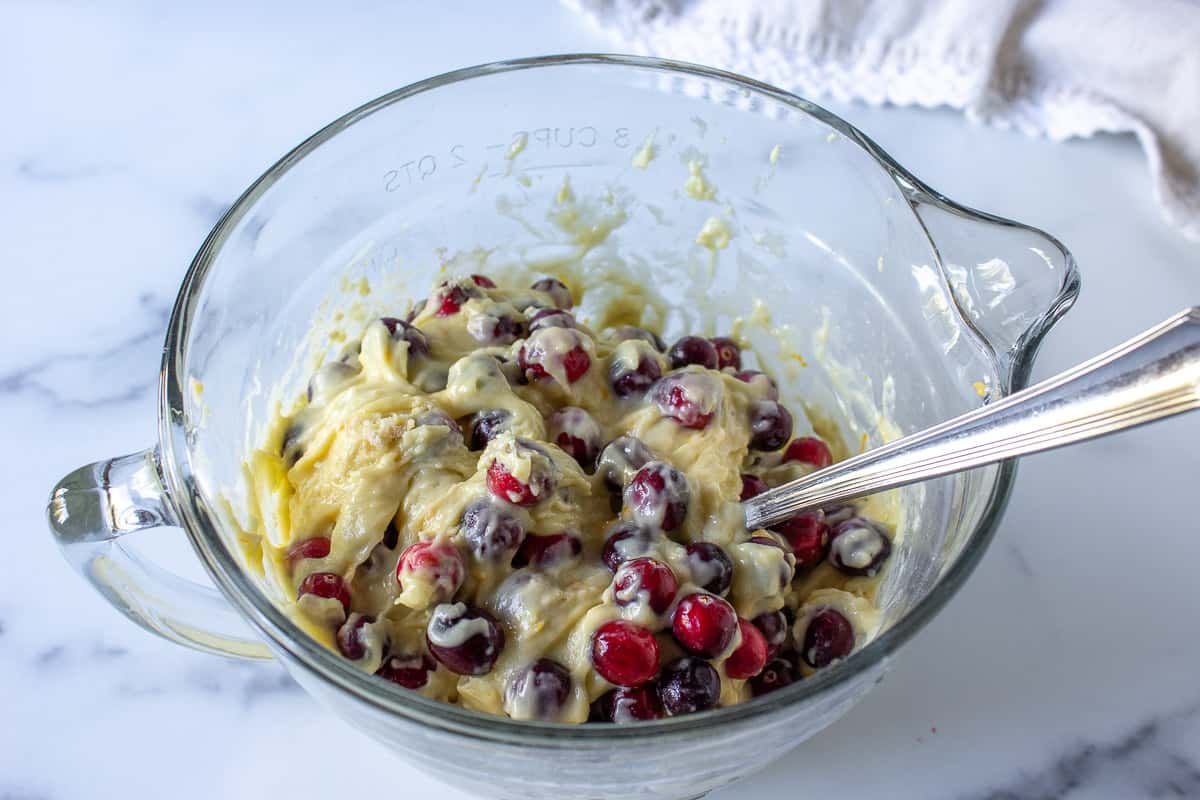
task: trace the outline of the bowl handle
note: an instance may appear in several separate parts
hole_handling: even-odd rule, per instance
[[[253,659],[271,658],[270,651],[217,590],[183,578],[147,560],[121,545],[120,538],[138,530],[179,525],[176,512],[161,480],[158,451],[154,448],[81,467],[64,477],[53,490],[47,510],[50,527],[66,560],[121,613],[147,630],[175,642],[210,653]]]

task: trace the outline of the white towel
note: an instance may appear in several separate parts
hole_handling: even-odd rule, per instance
[[[842,100],[955,107],[975,119],[1058,140],[1104,132],[1133,132],[1145,151],[1154,180],[1154,193],[1169,222],[1190,238],[1200,240],[1200,3],[1195,0],[562,0],[595,20],[621,50],[698,62],[739,72],[807,96],[829,95]]]

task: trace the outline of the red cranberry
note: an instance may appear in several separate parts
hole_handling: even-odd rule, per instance
[[[662,614],[669,608],[675,597],[678,587],[676,576],[669,566],[653,558],[641,557],[624,563],[617,569],[613,583],[615,603],[621,606],[627,606],[639,601],[643,591],[650,607],[656,614]]]
[[[740,499],[743,502],[749,499],[757,496],[769,490],[769,487],[764,480],[756,476],[749,474],[741,474],[742,488]]]
[[[503,630],[492,616],[482,609],[470,607],[462,603],[436,605],[427,627],[426,637],[429,650],[436,659],[453,672],[464,675],[482,675],[490,671],[504,647],[505,639]]]
[[[610,335],[615,342],[634,340],[644,341],[652,345],[657,351],[662,352],[666,349],[665,342],[655,333],[647,329],[629,325],[618,326]]]
[[[829,546],[829,531],[822,512],[818,511],[803,513],[776,525],[773,530],[783,536],[788,543],[796,559],[797,567],[813,567],[825,559]]]
[[[484,561],[494,561],[509,557],[518,548],[525,536],[525,529],[519,518],[501,504],[495,503],[485,497],[470,504],[464,511],[459,523],[459,531],[477,559]]]
[[[564,310],[555,308],[547,308],[536,311],[529,321],[528,326],[530,333],[549,328],[575,329],[577,324],[572,314]]]
[[[385,317],[380,320],[388,329],[390,337],[396,341],[408,341],[410,356],[429,356],[429,348],[427,338],[422,331],[406,321],[389,317]]]
[[[645,525],[668,531],[675,529],[685,520],[690,499],[690,490],[686,477],[677,470],[660,461],[652,461],[644,466],[636,473],[624,492],[624,499],[636,520]]]
[[[467,330],[475,340],[486,345],[493,345],[510,344],[524,335],[524,324],[510,315],[486,313],[472,316],[467,325]]]
[[[658,671],[659,648],[653,634],[645,628],[624,620],[615,620],[604,624],[597,629],[592,638],[591,654],[593,666],[599,675],[610,682],[621,686],[634,687],[639,686],[651,680]]]
[[[826,607],[811,617],[804,635],[801,655],[806,664],[814,668],[824,668],[834,661],[848,656],[853,649],[855,641],[854,631],[849,621],[841,613]]]
[[[784,451],[783,462],[794,461],[810,464],[819,469],[830,466],[833,461],[830,449],[822,440],[814,437],[801,437],[793,440]]]
[[[632,521],[624,521],[617,524],[610,529],[600,557],[611,572],[615,573],[622,563],[645,554],[651,549],[654,539],[654,533]]]
[[[732,640],[738,625],[737,615],[728,602],[713,594],[695,593],[682,599],[675,610],[672,626],[672,630],[676,639],[685,649],[694,654],[710,658],[717,657],[725,651]]]
[[[375,617],[356,613],[352,613],[338,630],[336,634],[336,642],[339,652],[349,660],[359,660],[366,654],[367,646],[364,627],[375,622]]]
[[[753,625],[762,633],[767,646],[767,658],[772,659],[779,653],[786,641],[788,633],[788,620],[782,611],[775,611],[762,613],[752,620]]]
[[[573,300],[569,288],[561,281],[550,276],[539,280],[532,285],[531,289],[548,294],[559,309],[570,309],[573,305]]]
[[[727,337],[717,337],[710,340],[716,350],[718,358],[718,368],[731,368],[737,370],[741,369],[741,351],[739,346],[731,339]]]
[[[710,664],[698,658],[683,657],[664,667],[658,683],[660,702],[668,715],[673,716],[707,710],[716,707],[720,699],[721,685],[720,676]]]
[[[516,719],[554,720],[568,700],[572,684],[571,676],[565,667],[550,658],[541,658],[519,671],[507,687],[505,708]]]
[[[857,576],[874,576],[890,555],[892,548],[891,543],[879,528],[870,521],[856,516],[837,525],[830,534],[830,562],[840,571],[846,574]]]
[[[308,593],[321,598],[338,600],[348,615],[351,601],[350,593],[342,577],[336,574],[328,572],[319,572],[308,575],[301,583],[298,590],[298,598]]]
[[[392,656],[386,659],[376,674],[384,679],[389,680],[411,690],[416,690],[425,686],[428,681],[429,674],[435,670],[437,666],[436,661],[426,653],[401,656]]]
[[[546,535],[529,535],[525,537],[513,558],[511,564],[515,569],[531,565],[537,568],[548,567],[576,557],[582,552],[582,546],[578,537],[564,532]]]
[[[652,682],[636,688],[619,687],[610,691],[601,697],[598,703],[601,719],[620,724],[661,718],[664,712],[658,697],[658,686]]]
[[[858,516],[858,510],[857,506],[851,503],[845,503],[824,508],[823,511],[826,524],[832,528],[849,519]]]
[[[652,398],[661,413],[684,427],[692,429],[703,429],[712,421],[718,403],[720,386],[713,378],[702,373],[689,372],[669,375],[660,380],[652,389]]]
[[[421,541],[411,545],[402,552],[397,564],[396,579],[402,591],[406,581],[428,582],[434,589],[430,599],[433,604],[451,599],[461,586],[465,578],[465,564],[462,556],[456,547],[449,542]]]
[[[730,678],[747,679],[759,674],[768,660],[768,644],[761,631],[753,624],[745,620],[739,620],[738,624],[742,639],[739,645],[724,663],[725,672]]]
[[[549,418],[547,427],[550,438],[577,461],[584,469],[590,469],[595,462],[599,452],[603,434],[599,424],[584,409],[573,407],[564,407]]]
[[[779,396],[777,386],[774,380],[760,371],[756,370],[745,370],[735,373],[735,378],[754,387],[760,387],[759,390],[764,397],[769,400],[777,401]]]
[[[530,380],[540,380],[550,378],[553,372],[560,372],[566,377],[567,383],[575,383],[589,370],[591,362],[590,357],[583,345],[582,335],[574,332],[566,336],[558,329],[541,329],[531,335],[518,352],[518,366]]]
[[[717,350],[711,341],[697,336],[684,336],[673,344],[667,354],[668,359],[672,368],[679,368],[687,365],[694,364],[710,369],[717,369],[719,362]]]
[[[614,492],[621,491],[631,474],[654,459],[654,455],[644,443],[632,436],[623,436],[611,441],[602,451],[597,462],[597,474],[601,475],[607,487]]]
[[[781,589],[785,589],[791,582],[794,577],[796,561],[793,553],[775,537],[767,535],[754,535],[747,542],[751,544],[775,548],[784,554],[783,560],[780,562],[779,585]]]
[[[495,282],[490,278],[486,276],[478,274],[472,274],[470,277],[474,283],[478,286],[486,288],[496,288],[497,286]]]
[[[686,547],[689,566],[691,570],[694,582],[706,591],[716,595],[724,595],[731,585],[733,573],[733,564],[731,559],[718,544],[707,542],[693,542]]]
[[[475,414],[471,423],[471,432],[470,449],[476,451],[485,449],[488,443],[500,433],[510,429],[512,414],[506,409],[486,409]]]
[[[533,505],[549,496],[553,488],[553,480],[547,475],[532,475],[530,483],[526,483],[515,477],[501,461],[495,459],[487,470],[486,481],[489,489],[494,496],[518,506],[528,506]]]
[[[636,365],[632,366],[616,358],[612,363],[609,374],[610,382],[616,395],[623,398],[635,395],[643,395],[662,375],[660,365],[656,359],[645,353],[640,353]]]
[[[762,451],[775,451],[782,447],[791,436],[793,427],[792,416],[786,408],[776,401],[756,401],[751,406],[751,416],[750,423],[751,431],[750,448]]]
[[[294,567],[297,561],[307,559],[320,559],[328,556],[331,549],[331,540],[323,537],[316,537],[297,542],[290,547],[287,552],[287,561]]]
[[[795,678],[792,664],[785,659],[777,658],[768,662],[759,674],[750,680],[751,691],[755,697],[770,693],[793,683]]]
[[[438,292],[433,298],[436,305],[435,316],[440,317],[447,317],[458,313],[471,296],[462,286],[448,282],[442,284]]]

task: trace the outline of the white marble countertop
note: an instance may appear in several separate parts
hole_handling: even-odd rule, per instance
[[[169,305],[195,249],[223,209],[264,167],[315,128],[364,100],[436,72],[500,57],[604,48],[603,40],[555,4],[511,1],[505,4],[363,2],[331,17],[295,4],[204,3],[204,12],[165,11],[160,4],[111,4],[103,11],[72,5],[6,4],[0,13],[0,257],[0,439],[6,452],[1,505],[8,513],[0,594],[0,799],[13,800],[371,796],[466,798],[436,785],[317,707],[273,664],[240,664],[191,652],[150,636],[123,620],[72,574],[51,543],[43,517],[46,494],[59,476],[85,462],[146,446],[153,438],[158,355]],[[778,797],[1106,798],[1200,796],[1200,529],[1191,502],[1200,474],[1200,415],[1027,461],[992,550],[959,596],[899,657],[886,681],[840,723],[758,775],[713,795],[719,800]],[[1132,139],[1107,139],[1058,145],[971,126],[948,112],[833,106],[931,183],[957,200],[1051,230],[1074,250],[1085,285],[1079,303],[1045,344],[1038,375],[1064,368],[1200,299],[1200,249],[1164,226],[1150,196],[1146,171]],[[145,540],[154,553],[198,572],[180,536]]]

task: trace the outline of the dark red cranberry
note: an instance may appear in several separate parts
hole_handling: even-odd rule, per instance
[[[287,550],[287,561],[294,567],[297,561],[307,559],[320,559],[328,556],[331,549],[331,540],[323,537],[315,537],[295,543]]]
[[[582,551],[582,546],[578,537],[566,532],[543,535],[529,535],[525,537],[513,558],[511,564],[515,568],[530,566],[541,568],[548,567],[579,556]]]
[[[598,700],[599,717],[604,720],[620,724],[661,718],[664,712],[658,697],[658,688],[656,683],[652,682],[636,688],[619,687],[608,692]]]
[[[800,437],[795,439],[789,444],[784,452],[783,462],[794,461],[810,464],[820,469],[831,465],[833,460],[829,447],[820,439],[813,437]]]
[[[652,398],[661,413],[684,427],[692,429],[703,429],[712,421],[718,403],[720,386],[714,379],[702,373],[674,373],[665,377],[656,384],[651,392]]]
[[[624,501],[638,522],[667,531],[677,528],[685,519],[691,494],[686,477],[679,471],[660,461],[652,461],[644,466],[636,473],[624,492]]]
[[[416,690],[425,686],[428,681],[429,674],[435,670],[437,666],[436,662],[429,654],[421,653],[411,655],[391,656],[386,659],[376,674],[385,679],[391,681],[411,690]]]
[[[282,437],[280,452],[289,467],[295,464],[303,455],[304,450],[298,443],[304,429],[298,422],[292,422],[286,429]],[[312,395],[310,382],[309,393],[309,400],[311,401]]]
[[[750,680],[751,691],[755,697],[770,693],[793,683],[795,678],[792,664],[785,659],[777,658],[768,662],[760,673]]]
[[[832,528],[849,519],[858,515],[858,510],[857,506],[851,503],[845,503],[824,508],[823,511],[826,524]]]
[[[762,451],[775,451],[782,447],[791,437],[793,426],[792,416],[786,408],[776,401],[756,401],[751,406],[750,425],[751,429],[750,448]]]
[[[515,477],[501,461],[495,459],[487,470],[486,481],[489,489],[494,496],[518,506],[532,506],[550,495],[553,487],[553,480],[547,475],[532,475],[530,483],[526,483]]]
[[[421,541],[408,546],[400,555],[396,570],[396,579],[402,591],[406,582],[425,582],[433,587],[431,602],[443,602],[451,599],[461,586],[465,578],[465,563],[457,547],[446,541]]]
[[[455,284],[445,283],[434,297],[436,305],[435,316],[440,317],[447,317],[458,313],[470,297],[464,288]]]
[[[352,613],[338,630],[336,634],[336,642],[339,652],[349,660],[359,660],[365,655],[367,648],[364,627],[375,622],[375,617],[356,613]]]
[[[597,462],[597,474],[601,475],[610,491],[617,492],[623,490],[625,483],[632,474],[654,459],[654,455],[644,443],[631,436],[620,436],[604,447]]]
[[[564,407],[551,416],[547,425],[550,438],[561,448],[570,455],[586,470],[591,470],[598,456],[603,434],[599,424],[585,410],[575,407]]]
[[[829,548],[829,530],[820,510],[800,514],[774,526],[773,530],[785,538],[795,557],[797,568],[812,567],[824,560]]]
[[[761,387],[759,390],[766,399],[774,401],[778,401],[778,389],[774,380],[760,371],[756,370],[746,370],[735,373],[735,378],[754,387]]]
[[[715,337],[711,341],[717,353],[718,359],[718,368],[724,369],[728,367],[739,371],[741,367],[741,351],[739,346],[731,339],[727,337]]]
[[[786,641],[788,633],[788,622],[782,611],[776,611],[762,613],[752,620],[753,625],[762,633],[767,646],[767,658],[772,659],[779,653]]]
[[[541,658],[519,671],[506,688],[506,708],[513,717],[520,719],[551,720],[556,718],[567,701],[572,685],[571,675],[564,666],[549,658]]]
[[[861,517],[855,517],[838,524],[830,534],[830,562],[840,571],[848,575],[861,576],[875,576],[892,551],[891,542],[875,524]]]
[[[613,340],[617,342],[636,340],[644,341],[652,345],[657,351],[662,352],[666,350],[666,346],[662,339],[654,332],[647,329],[630,325],[622,325],[613,330],[611,335]]]
[[[532,290],[543,292],[549,295],[557,307],[563,309],[570,309],[573,305],[573,300],[569,288],[561,281],[550,276],[537,281],[531,286]]]
[[[427,338],[423,332],[408,322],[395,318],[385,317],[380,320],[388,329],[390,337],[396,341],[406,341],[409,345],[409,354],[413,356],[429,356],[429,348]]]
[[[749,474],[741,474],[742,488],[740,500],[744,501],[757,496],[769,490],[769,487],[764,480],[756,476]]]
[[[738,624],[741,635],[741,642],[724,663],[725,672],[732,679],[747,679],[759,674],[767,662],[769,648],[766,640],[761,631],[753,624],[745,620],[739,620]]]
[[[510,411],[503,409],[487,409],[476,413],[472,419],[470,449],[476,451],[485,449],[488,443],[500,433],[510,429],[512,416]]]
[[[666,354],[672,368],[679,368],[687,365],[694,364],[710,369],[717,369],[719,362],[718,352],[712,342],[707,339],[696,336],[684,336],[675,342]]]
[[[664,667],[658,682],[660,702],[668,715],[675,716],[716,708],[720,698],[721,683],[719,674],[710,664],[698,658],[682,657]]]
[[[459,521],[459,531],[476,557],[483,561],[493,561],[507,558],[517,550],[525,535],[524,527],[519,518],[501,504],[496,503],[487,498],[482,498],[468,505]]]
[[[348,615],[351,601],[350,593],[342,577],[336,574],[328,572],[319,572],[308,575],[301,583],[298,590],[298,598],[308,593],[321,598],[338,600]]]
[[[716,595],[724,595],[731,585],[733,573],[733,563],[729,556],[719,545],[709,542],[694,542],[686,546],[687,555],[694,582],[706,591]]]
[[[560,337],[543,329],[529,337],[518,353],[518,365],[529,380],[543,380],[551,377],[551,370],[560,371],[566,378],[568,383],[575,383],[590,369],[591,360],[582,342],[582,338],[578,333],[568,337]]]
[[[631,366],[615,358],[609,372],[610,382],[616,395],[623,398],[635,395],[641,396],[662,376],[661,367],[656,359],[645,353],[641,353],[635,366]]]
[[[492,616],[482,609],[470,607],[462,603],[436,605],[427,627],[426,634],[427,644],[432,655],[452,672],[464,675],[480,675],[488,673],[504,648],[505,639],[503,630]]]
[[[738,618],[731,605],[716,595],[704,593],[696,593],[683,598],[676,608],[672,623],[672,631],[676,639],[685,649],[694,654],[710,658],[717,657],[727,649],[738,626]]]
[[[572,314],[564,310],[555,308],[547,308],[536,311],[529,321],[528,326],[530,333],[549,328],[558,328],[575,329],[577,324]]]
[[[643,592],[650,608],[657,614],[662,614],[669,608],[675,597],[678,587],[676,576],[669,566],[653,558],[641,557],[623,563],[616,571],[613,584],[615,602],[620,606],[627,606],[639,601]]]
[[[654,533],[632,521],[622,521],[610,528],[601,556],[603,561],[610,571],[615,573],[621,564],[633,558],[639,557],[650,550],[654,540]]]
[[[478,286],[486,288],[496,288],[497,286],[495,282],[490,278],[486,276],[478,274],[472,274],[470,277],[474,283]]]
[[[502,314],[497,316],[489,313],[476,315],[468,322],[467,329],[474,339],[486,345],[495,345],[510,344],[524,336],[524,324],[514,317]]]
[[[775,548],[784,554],[779,566],[779,585],[781,589],[786,588],[791,582],[795,574],[796,559],[790,549],[773,536],[759,534],[751,537],[747,542],[756,545]]]
[[[834,661],[848,656],[854,648],[855,638],[852,625],[841,613],[829,608],[819,611],[811,617],[804,635],[801,651],[801,656],[808,665],[817,669],[825,667]]]
[[[649,630],[625,620],[615,620],[606,623],[598,628],[592,637],[591,656],[593,665],[599,675],[610,682],[620,686],[635,687],[650,681],[658,671],[659,650],[657,642]]]

